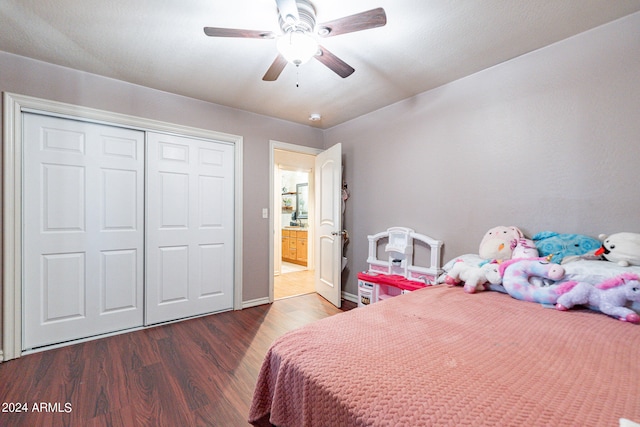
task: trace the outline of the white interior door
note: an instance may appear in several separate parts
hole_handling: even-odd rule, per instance
[[[315,210],[316,214],[315,287],[318,293],[337,307],[341,307],[341,272],[343,239],[342,238],[342,202],[341,198],[342,178],[342,155],[341,144],[337,144],[316,156],[315,169],[316,203]]]
[[[23,314],[23,350],[142,325],[143,320],[144,168],[144,132],[34,114],[23,113]]]
[[[234,149],[231,144],[153,133],[148,133],[147,168],[146,300],[146,324],[150,324],[233,308],[234,252]]]

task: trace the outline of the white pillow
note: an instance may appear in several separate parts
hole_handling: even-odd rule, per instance
[[[625,273],[632,273],[640,275],[640,266],[634,266],[622,267],[615,263],[609,261],[591,260],[578,260],[562,265],[565,270],[565,275],[562,281],[569,281],[571,280],[590,283],[594,285],[598,284],[606,280]]]

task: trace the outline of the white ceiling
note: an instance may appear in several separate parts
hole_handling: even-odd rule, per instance
[[[319,23],[382,6],[387,13],[387,26],[323,39],[321,44],[357,70],[344,80],[314,59],[298,68],[288,64],[276,82],[261,81],[276,55],[275,40],[215,38],[205,36],[203,26],[279,31],[276,0],[3,0],[0,4],[0,50],[161,90],[320,128],[328,128],[380,108],[640,10],[639,0],[314,0]],[[320,113],[323,118],[317,122],[308,121],[310,113]]]

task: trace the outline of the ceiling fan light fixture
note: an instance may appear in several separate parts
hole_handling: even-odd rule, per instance
[[[278,38],[277,43],[277,48],[279,52],[288,62],[297,66],[301,65],[309,61],[318,51],[319,46],[318,42],[310,33],[299,30],[293,30],[286,33]]]

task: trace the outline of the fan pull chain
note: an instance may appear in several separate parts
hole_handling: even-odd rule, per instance
[[[299,67],[300,66],[296,65],[296,86],[298,89],[299,85]]]

